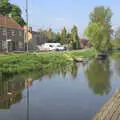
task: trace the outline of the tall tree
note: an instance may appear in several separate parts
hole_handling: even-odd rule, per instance
[[[25,25],[25,21],[23,20],[22,15],[21,17],[22,12],[19,6],[15,5],[10,3],[9,0],[0,0],[0,15],[7,16],[10,14],[11,14],[11,16],[16,22],[22,26]]]
[[[112,12],[110,8],[106,8],[103,6],[98,6],[100,7],[96,7],[90,15],[90,21],[84,33],[88,38],[90,40],[91,44],[96,51],[100,52],[106,50],[111,47],[110,40],[111,40],[111,36],[113,31],[112,30],[111,20],[112,16]]]
[[[80,43],[78,35],[78,30],[77,26],[74,25],[71,31],[71,40],[73,41],[71,41],[73,48],[74,49],[78,49],[80,45]]]
[[[12,8],[12,6],[9,1],[10,0],[0,0],[0,15],[3,15],[4,16],[9,14]]]
[[[59,31],[56,35],[56,42],[60,43],[61,41],[61,37]]]
[[[67,42],[67,31],[65,27],[61,30],[61,42],[62,44],[66,44]]]
[[[54,41],[54,34],[51,28],[47,31],[48,40],[50,40],[47,42],[51,42]]]
[[[21,17],[22,12],[19,6],[15,5],[12,5],[12,8],[10,13],[12,17],[16,22],[22,26],[26,25],[25,24],[25,22],[22,17],[22,15]]]

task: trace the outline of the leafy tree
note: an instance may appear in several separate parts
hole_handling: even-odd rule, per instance
[[[120,47],[120,27],[115,31],[114,42],[115,47]]]
[[[60,43],[61,41],[61,36],[59,32],[56,34],[56,42]]]
[[[63,44],[67,44],[67,31],[65,27],[61,30],[61,43]]]
[[[0,15],[3,15],[4,16],[9,14],[11,10],[12,6],[9,1],[10,0],[0,0]]]
[[[47,35],[50,43],[52,41],[53,37],[52,29],[49,29],[47,33]]]
[[[73,41],[71,41],[73,48],[74,49],[78,49],[80,45],[80,43],[78,35],[78,30],[77,26],[74,25],[71,31],[71,40]]]
[[[53,32],[52,29],[49,29],[47,32],[48,42],[56,42],[56,33]]]
[[[120,39],[120,26],[115,32],[115,37],[116,39]]]
[[[22,13],[20,7],[16,5],[10,3],[9,0],[0,0],[0,15],[7,16],[10,14],[13,19],[19,24],[22,26],[25,25],[25,21],[23,19],[21,15]]]
[[[25,22],[21,16],[22,12],[19,6],[15,5],[12,5],[11,13],[10,13],[12,17],[16,22],[22,26],[26,25],[25,24]]]
[[[67,36],[67,46],[65,47],[72,48],[72,42],[71,33],[68,33]]]
[[[96,7],[90,15],[90,21],[84,33],[88,38],[90,40],[91,44],[96,51],[100,52],[106,50],[111,47],[111,46],[110,42],[112,33],[113,33],[111,24],[112,12],[110,8],[106,8],[103,6],[98,6],[100,7]]]
[[[95,10],[94,8],[93,12],[90,13],[90,22],[94,23],[98,23],[102,25],[102,26],[106,24],[107,23],[108,24],[109,23],[110,24],[111,23],[112,13],[111,9],[110,8],[106,8],[103,6],[97,6],[99,7],[95,7]]]

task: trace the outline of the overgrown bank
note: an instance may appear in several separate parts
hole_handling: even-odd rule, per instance
[[[33,53],[13,54],[0,56],[0,73],[9,75],[23,73],[31,71],[43,70],[48,69],[54,69],[60,67],[69,65],[73,61],[73,57],[79,56],[83,56],[84,57],[89,58],[93,56],[94,56],[94,54],[93,50],[86,50],[82,51],[75,51],[59,52],[42,53]]]

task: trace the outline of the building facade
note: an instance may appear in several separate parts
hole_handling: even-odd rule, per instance
[[[48,38],[47,35],[44,34],[39,32],[33,31],[32,32],[32,40],[29,40],[29,42],[28,46],[29,50],[33,50],[33,51],[37,49],[37,45],[40,45],[44,43],[48,42]]]
[[[0,51],[4,52],[5,51],[23,51],[25,47],[24,46],[24,29],[13,20],[13,19],[6,16],[0,16]]]
[[[28,43],[28,49],[29,51],[33,51],[36,50],[37,47],[35,46],[39,45],[44,44],[42,43],[48,42],[48,38],[47,35],[44,34],[39,32],[33,31],[32,32],[32,28],[29,32],[30,27],[29,29],[28,27],[28,33],[26,33],[27,28],[25,27],[27,26],[22,27],[18,24],[11,18],[7,16],[0,16],[0,52],[4,52],[9,51],[7,52],[21,51],[25,51],[27,48],[26,47]],[[26,41],[26,37],[28,34],[28,38],[27,40],[29,41]]]

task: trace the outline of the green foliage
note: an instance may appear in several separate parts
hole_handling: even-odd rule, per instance
[[[65,27],[61,30],[61,44],[67,44],[68,40],[67,42],[67,31]]]
[[[20,7],[16,5],[10,3],[9,0],[0,0],[0,15],[6,16],[11,15],[11,16],[16,22],[22,26],[25,25],[25,21],[23,19],[21,15],[22,13]]]
[[[106,24],[107,23],[109,23],[110,24],[112,16],[112,12],[110,8],[106,8],[103,6],[97,6],[99,7],[95,7],[95,10],[94,8],[93,12],[90,13],[90,22],[94,23],[98,23],[102,25],[102,26]]]
[[[90,56],[94,55],[90,53],[94,53],[90,50],[91,51],[87,50],[89,51],[81,51],[64,52],[45,53],[33,53],[25,54],[27,53],[23,54],[17,54],[2,56],[0,58],[0,72],[4,74],[9,74],[7,75],[29,72],[29,71],[42,70],[53,69],[57,68],[61,66],[65,66],[69,64],[69,63],[73,61],[72,57],[73,58],[75,56],[81,56],[90,57]],[[88,55],[89,53],[89,56]]]
[[[26,25],[25,24],[25,22],[21,16],[22,13],[20,7],[16,5],[12,5],[12,9],[10,15],[11,13],[12,18],[19,24],[22,26]]]
[[[55,38],[54,33],[53,34],[52,29],[49,29],[47,32],[48,42],[52,42]]]
[[[57,34],[55,32],[54,33],[52,29],[47,30],[39,29],[38,30],[38,31],[41,35],[43,38],[44,39],[46,40],[44,41],[52,42],[56,42],[58,39]]]
[[[80,43],[78,35],[78,30],[77,26],[74,25],[71,31],[71,41],[73,49],[78,49],[80,45]]]
[[[47,36],[47,41],[50,42],[58,42],[62,44],[66,45],[70,48],[76,49],[80,48],[80,43],[78,35],[78,30],[77,26],[74,25],[71,31],[71,32],[68,33],[67,29],[64,27],[60,32],[56,33],[51,30],[53,29],[50,29],[47,31],[40,29],[37,31],[39,32],[43,35]]]
[[[94,49],[99,52],[106,50],[109,48],[111,48],[111,44],[110,42],[112,33],[113,33],[111,24],[112,12],[110,8],[106,8],[103,6],[99,6],[101,7],[96,7],[92,13],[90,15],[90,23],[89,23],[87,28],[86,29],[84,33],[86,37],[87,36],[90,41],[91,44]]]
[[[11,10],[12,6],[9,1],[10,0],[0,0],[0,15],[3,15],[4,16],[9,14]]]
[[[61,37],[59,31],[56,35],[56,42],[60,43],[61,41]]]
[[[113,46],[116,48],[120,48],[120,26],[115,32],[114,39],[112,41]]]

